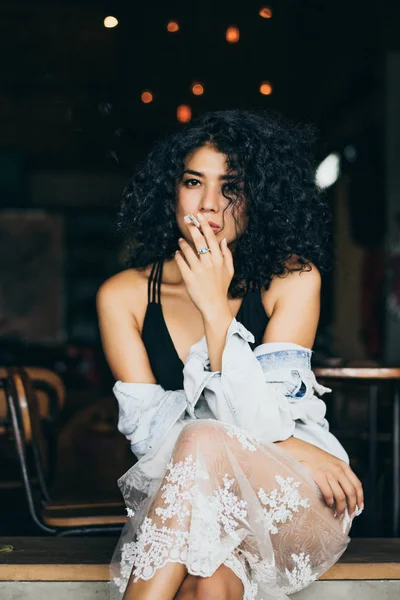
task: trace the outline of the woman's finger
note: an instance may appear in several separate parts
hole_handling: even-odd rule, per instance
[[[192,271],[195,270],[199,263],[198,257],[195,253],[193,249],[187,241],[183,238],[179,238],[178,242],[180,247],[181,254],[187,262],[188,265]]]
[[[337,516],[340,517],[344,512],[347,504],[347,500],[345,492],[336,478],[333,474],[328,472],[327,475],[327,479],[330,486],[334,495]]]
[[[223,239],[220,244],[220,248],[224,258],[225,262],[227,268],[229,273],[234,273],[234,266],[233,257],[232,253],[227,244],[226,238],[223,238]]]
[[[364,494],[363,487],[361,482],[349,465],[346,464],[343,468],[348,478],[354,486],[356,493],[357,507],[362,510],[364,509]]]
[[[212,248],[210,248],[209,242],[206,237],[203,233],[190,219],[186,220],[186,216],[184,219],[187,226],[192,237],[195,248],[197,252],[204,247],[209,247],[212,254]],[[207,262],[207,261],[211,263],[211,257],[210,253],[207,253],[202,256],[202,263]],[[193,254],[193,256],[196,256],[196,261],[200,263],[200,256]],[[194,261],[191,268],[195,267],[195,263]],[[205,262],[204,258],[207,260]]]
[[[326,475],[321,472],[319,474],[313,475],[313,479],[319,488],[322,494],[327,505],[332,509],[334,505],[334,495],[332,490],[327,480]],[[304,461],[300,461],[301,463],[306,462]]]
[[[209,247],[213,256],[214,257],[218,256],[221,252],[220,248],[219,243],[215,234],[209,224],[200,213],[196,216],[200,222],[201,226],[201,231],[206,239],[208,247]]]
[[[185,283],[188,281],[188,277],[189,277],[191,273],[191,269],[190,268],[186,262],[180,250],[176,251],[174,257],[177,264],[179,268]]]
[[[353,484],[348,477],[344,471],[338,478],[338,482],[346,495],[346,502],[349,515],[351,516],[355,513],[357,506],[357,496],[355,488]]]

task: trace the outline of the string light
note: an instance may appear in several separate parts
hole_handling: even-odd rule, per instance
[[[186,123],[190,121],[191,120],[192,112],[190,106],[186,105],[179,105],[177,109],[177,120],[182,123]]]
[[[236,43],[239,41],[240,37],[240,33],[239,29],[235,26],[231,26],[227,29],[226,34],[226,40],[230,43]]]
[[[153,94],[149,91],[144,91],[141,96],[141,99],[143,103],[147,104],[152,102],[153,100]]]
[[[263,7],[259,12],[259,16],[263,18],[268,19],[272,18],[272,12],[271,8],[267,7]]]
[[[192,93],[197,96],[199,96],[203,94],[204,92],[204,88],[202,84],[197,82],[192,84]]]
[[[261,83],[260,88],[260,93],[263,95],[271,95],[273,91],[273,88],[271,83],[267,81],[265,81]]]
[[[107,16],[104,20],[104,26],[107,28],[113,28],[117,26],[118,24],[118,20],[113,16]]]
[[[167,28],[168,32],[173,33],[179,31],[179,24],[175,21],[169,21],[167,25]]]

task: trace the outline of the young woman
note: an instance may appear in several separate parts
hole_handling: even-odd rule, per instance
[[[290,124],[274,114],[235,110],[206,114],[157,145],[125,190],[119,222],[128,242],[129,268],[107,280],[98,291],[97,303],[103,348],[116,381],[114,392],[119,404],[119,430],[126,435],[139,461],[118,481],[127,503],[129,519],[115,554],[113,569],[114,595],[125,600],[260,599],[282,598],[309,585],[335,563],[347,547],[352,519],[364,509],[362,484],[350,467],[348,454],[328,429],[325,403],[318,396],[329,390],[318,384],[309,366],[319,318],[321,277],[329,258],[327,235],[328,211],[315,183],[315,170],[310,151],[313,135],[308,127]]]

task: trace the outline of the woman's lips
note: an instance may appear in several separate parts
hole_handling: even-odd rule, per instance
[[[221,229],[216,223],[208,221],[210,226],[213,230],[215,232],[219,231]]]

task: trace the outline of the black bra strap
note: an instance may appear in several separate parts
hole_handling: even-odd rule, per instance
[[[156,261],[153,265],[148,281],[148,303],[154,302],[155,295],[154,282],[154,277],[155,271],[157,267],[157,263]]]
[[[161,284],[162,274],[163,260],[154,263],[148,280],[148,303],[156,303],[156,292],[157,294],[157,302],[160,303],[161,291]]]
[[[157,283],[157,300],[160,305],[161,302],[161,285],[163,266],[163,260],[160,260],[158,264]]]

